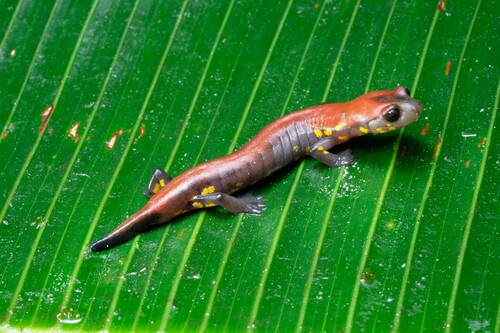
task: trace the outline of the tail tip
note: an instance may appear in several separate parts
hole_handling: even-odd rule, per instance
[[[90,248],[92,252],[100,252],[106,250],[110,248],[109,244],[108,244],[102,239],[100,240],[99,240],[90,245]]]

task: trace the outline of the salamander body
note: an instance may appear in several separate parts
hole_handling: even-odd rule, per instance
[[[370,133],[377,134],[395,130],[417,120],[422,109],[421,103],[410,97],[409,91],[402,86],[392,90],[370,92],[346,103],[324,104],[311,107],[282,117],[268,125],[245,145],[238,150],[226,156],[195,166],[173,179],[160,169],[155,170],[145,194],[150,198],[145,207],[128,218],[109,234],[91,245],[92,251],[101,251],[121,244],[150,227],[168,222],[179,215],[192,210],[215,206],[221,206],[233,214],[243,213],[260,214],[265,207],[261,198],[248,195],[237,197],[231,194],[259,181],[277,170],[298,159],[308,155],[331,167],[349,166],[355,159],[350,150],[346,149],[336,154],[329,152],[332,147],[355,137]]]

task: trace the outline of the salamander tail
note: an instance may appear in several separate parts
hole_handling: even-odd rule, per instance
[[[93,252],[98,252],[112,248],[121,244],[129,240],[146,229],[157,224],[160,218],[159,214],[149,212],[143,209],[138,212],[127,219],[105,237],[93,243],[90,247]]]

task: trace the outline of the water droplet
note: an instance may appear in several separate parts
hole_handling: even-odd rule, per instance
[[[366,268],[362,273],[360,281],[363,286],[369,288],[374,287],[374,283],[376,279],[376,275],[375,272],[368,268]]]
[[[60,323],[67,324],[75,324],[79,323],[83,319],[80,315],[80,314],[75,312],[72,308],[70,308],[57,314],[57,319]]]

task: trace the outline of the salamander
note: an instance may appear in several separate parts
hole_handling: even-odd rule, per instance
[[[332,167],[350,166],[356,159],[348,148],[337,153],[329,152],[332,147],[343,143],[352,138],[370,133],[377,134],[396,130],[417,120],[422,110],[422,104],[410,96],[408,89],[400,86],[392,90],[370,92],[345,103],[325,103],[288,114],[269,124],[241,148],[226,156],[209,161],[196,166],[173,178],[161,169],[156,169],[144,194],[150,198],[145,207],[128,218],[106,236],[91,245],[91,250],[96,252],[111,248],[123,243],[149,228],[170,221],[179,215],[189,211],[215,206],[221,206],[233,214],[246,213],[259,215],[266,207],[262,198],[249,195],[235,196],[233,194],[259,181],[283,167],[298,159],[309,155],[326,165]]]

